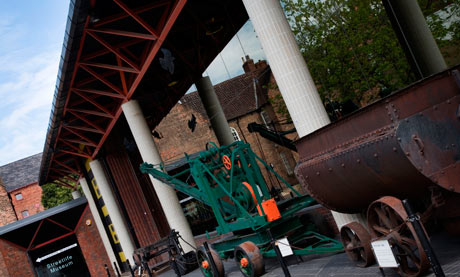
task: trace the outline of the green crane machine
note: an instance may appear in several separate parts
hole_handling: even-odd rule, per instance
[[[200,201],[210,206],[218,223],[216,230],[218,235],[226,235],[221,239],[212,243],[211,252],[208,252],[201,246],[197,251],[197,260],[204,276],[224,276],[224,269],[221,259],[234,258],[244,276],[261,276],[264,272],[264,264],[263,257],[277,257],[270,235],[275,239],[287,238],[292,250],[295,255],[304,255],[328,252],[343,251],[342,244],[335,240],[315,232],[315,226],[310,222],[306,222],[297,215],[299,211],[316,203],[314,199],[308,195],[302,195],[289,184],[252,151],[249,144],[237,141],[229,145],[218,147],[212,142],[207,144],[206,149],[197,156],[192,158],[185,154],[189,167],[185,170],[172,176],[165,173],[163,165],[153,165],[146,163],[141,164],[141,171],[149,174],[175,189]],[[271,197],[269,190],[260,170],[259,164],[265,167],[292,191],[293,197],[277,202]]]

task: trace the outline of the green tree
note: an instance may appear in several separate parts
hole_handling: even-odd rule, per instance
[[[72,193],[73,190],[67,187],[53,183],[49,183],[42,186],[42,198],[41,200],[43,205],[45,209],[48,209],[59,205],[69,201],[73,200]],[[80,186],[78,187],[78,189],[82,194]]]
[[[324,103],[351,101],[360,107],[374,101],[384,93],[393,91],[409,84],[415,80],[387,16],[381,0],[326,0],[322,1],[314,0],[281,0],[302,53],[306,60]],[[425,12],[432,15],[428,21],[436,39],[443,41],[450,36],[450,40],[459,36],[453,27],[446,27],[445,20],[442,15],[432,13],[440,6],[435,6],[428,0],[422,0]]]

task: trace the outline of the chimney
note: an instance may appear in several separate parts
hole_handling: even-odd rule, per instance
[[[245,59],[243,58],[242,57],[243,63],[243,68],[245,73],[248,73],[253,71],[257,68],[256,67],[253,60],[248,56],[250,55],[246,55]]]

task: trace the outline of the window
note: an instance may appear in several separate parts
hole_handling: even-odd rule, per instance
[[[29,214],[28,210],[25,210],[21,212],[23,218],[25,218],[29,216]]]
[[[292,175],[294,173],[291,166],[285,153],[283,152],[279,154],[281,155],[280,156],[284,165],[286,169],[286,171],[288,175]]]
[[[15,194],[16,201],[17,200],[22,200],[23,198],[23,197],[22,193],[19,193]]]
[[[233,135],[234,141],[241,141],[241,140],[238,133],[236,129],[232,127],[230,127],[232,135]]]
[[[271,120],[267,113],[265,111],[261,111],[260,114],[265,126],[266,126],[267,129],[273,131],[272,121]]]

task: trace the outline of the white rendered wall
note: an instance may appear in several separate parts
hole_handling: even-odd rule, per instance
[[[125,116],[138,148],[142,157],[143,161],[156,165],[160,164],[162,160],[154,142],[151,131],[148,126],[138,102],[135,100],[130,100],[130,101],[122,105],[123,112]],[[173,188],[165,184],[149,175],[165,215],[168,221],[170,228],[179,232],[183,239],[194,246],[195,246],[194,238],[189,225],[184,215],[177,196]],[[185,252],[193,250],[187,243],[180,242]]]
[[[245,6],[265,53],[279,88],[299,136],[303,137],[330,123],[329,118],[318,93],[314,82],[307,67],[282,8],[279,0],[242,0]],[[339,228],[347,223],[362,218],[360,215],[352,215],[333,212],[332,214]],[[365,223],[361,219],[360,223]]]
[[[101,164],[98,160],[94,160],[90,163],[90,167],[92,171],[98,187],[108,211],[113,225],[119,241],[127,260],[128,258],[130,262],[133,266],[134,262],[132,256],[135,249],[136,249],[134,244],[132,241],[126,225],[121,212],[114,196],[111,188],[103,168]]]
[[[113,267],[114,262],[117,263],[116,257],[111,246],[110,242],[99,214],[97,207],[93,198],[89,187],[85,179],[81,177],[80,184],[85,195],[91,212],[93,216],[95,224],[103,243],[105,249],[111,263],[112,267],[115,273],[117,271]]]

